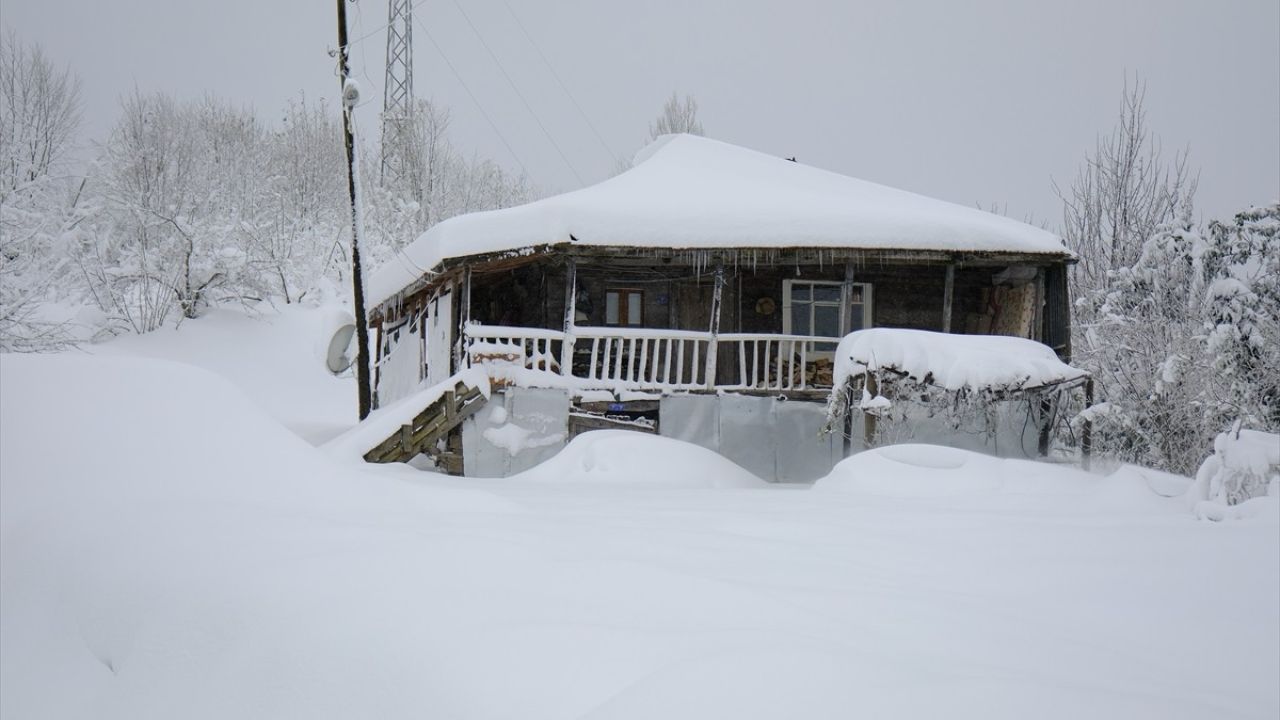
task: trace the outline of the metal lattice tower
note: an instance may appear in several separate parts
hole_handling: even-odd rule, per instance
[[[409,169],[407,159],[403,156],[411,148],[413,101],[412,5],[410,0],[389,0],[386,53],[386,70],[384,88],[384,106],[382,116],[382,134],[380,179],[384,185],[403,177]]]

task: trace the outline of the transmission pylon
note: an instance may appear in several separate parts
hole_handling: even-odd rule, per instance
[[[405,155],[411,151],[413,126],[412,4],[409,0],[389,0],[386,51],[386,70],[384,88],[384,106],[382,116],[382,134],[380,180],[384,186],[404,177],[412,161]]]

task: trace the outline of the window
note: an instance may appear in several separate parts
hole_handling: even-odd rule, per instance
[[[605,325],[638,327],[643,325],[643,291],[634,289],[611,289],[606,291]]]
[[[840,282],[821,281],[784,280],[783,333],[788,334],[840,338],[847,332],[871,327],[871,286],[867,284],[851,284],[846,292],[845,284]],[[833,352],[835,343],[819,343],[814,349],[820,352]]]

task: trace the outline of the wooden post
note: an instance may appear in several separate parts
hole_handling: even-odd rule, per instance
[[[374,342],[375,354],[375,360],[373,366],[373,387],[371,393],[371,407],[375,410],[379,408],[378,399],[377,388],[380,382],[380,367],[383,359],[382,320],[379,320],[375,327],[375,338]]]
[[[1039,414],[1038,457],[1044,457],[1048,456],[1051,434],[1050,420],[1054,413],[1054,407],[1060,399],[1060,389],[1056,388],[1052,391],[1054,395],[1052,400],[1044,389],[1038,403]]]
[[[846,380],[844,390],[846,403],[843,421],[842,434],[842,458],[846,458],[851,455],[852,445],[853,419],[853,400],[854,392],[852,380]]]
[[[841,329],[841,336],[849,334],[852,330],[853,321],[851,309],[852,302],[852,290],[855,278],[854,271],[854,265],[852,261],[846,261],[845,265],[844,278],[842,286],[842,301],[841,316],[842,320]]]
[[[954,285],[955,263],[947,264],[944,286],[943,311],[943,319],[942,328],[944,333],[950,333],[952,324],[953,291]]]
[[[712,302],[710,326],[710,340],[705,361],[705,385],[708,390],[714,389],[716,380],[716,371],[718,352],[718,335],[721,313],[722,293],[725,282],[723,266],[717,266],[714,276],[714,284]]]
[[[457,334],[454,344],[454,373],[459,372],[469,367],[469,360],[467,347],[466,328],[470,322],[471,288],[471,270],[468,266],[463,273],[461,287],[458,293],[457,322]]]
[[[873,447],[876,429],[876,417],[873,413],[863,410],[864,426],[864,449],[870,449]],[[878,393],[878,382],[876,376],[868,370],[864,375],[865,379],[864,384],[866,391],[872,398],[876,397]]]
[[[1091,465],[1092,443],[1092,421],[1087,415],[1082,428],[1081,440],[1082,458],[1082,466],[1085,471],[1089,470]],[[1085,386],[1085,409],[1087,410],[1092,407],[1094,398],[1094,389],[1093,378],[1089,377],[1086,381]]]
[[[563,322],[563,330],[564,336],[562,342],[560,368],[562,376],[572,376],[573,353],[575,344],[574,331],[576,323],[576,261],[572,258],[568,258],[566,265],[565,296],[565,306]]]
[[[356,329],[356,349],[355,368],[358,396],[358,418],[363,421],[372,410],[372,388],[370,372],[368,325],[363,286],[363,270],[360,256],[362,225],[359,209],[359,193],[356,174],[356,147],[351,125],[352,113],[358,100],[358,92],[354,84],[347,86],[350,79],[349,48],[345,8],[345,0],[337,0],[339,78],[341,85],[340,97],[342,102],[344,146],[346,159],[350,215],[353,306]]]

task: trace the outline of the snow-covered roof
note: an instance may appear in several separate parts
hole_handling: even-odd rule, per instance
[[[974,252],[987,251],[1066,256],[1070,254],[1057,235],[1009,218],[834,173],[715,140],[689,135],[668,135],[641,150],[632,169],[597,184],[516,207],[455,217],[435,225],[371,276],[368,293],[374,305],[385,301],[446,259],[571,241],[588,246],[622,246],[679,249],[816,247]]]
[[[834,388],[842,388],[848,377],[868,371],[886,370],[904,374],[914,381],[953,390],[1006,391],[1026,390],[1084,378],[1088,373],[1062,362],[1051,348],[1033,340],[1004,336],[950,334],[920,330],[889,328],[872,328],[851,333],[841,340],[835,353]]]

